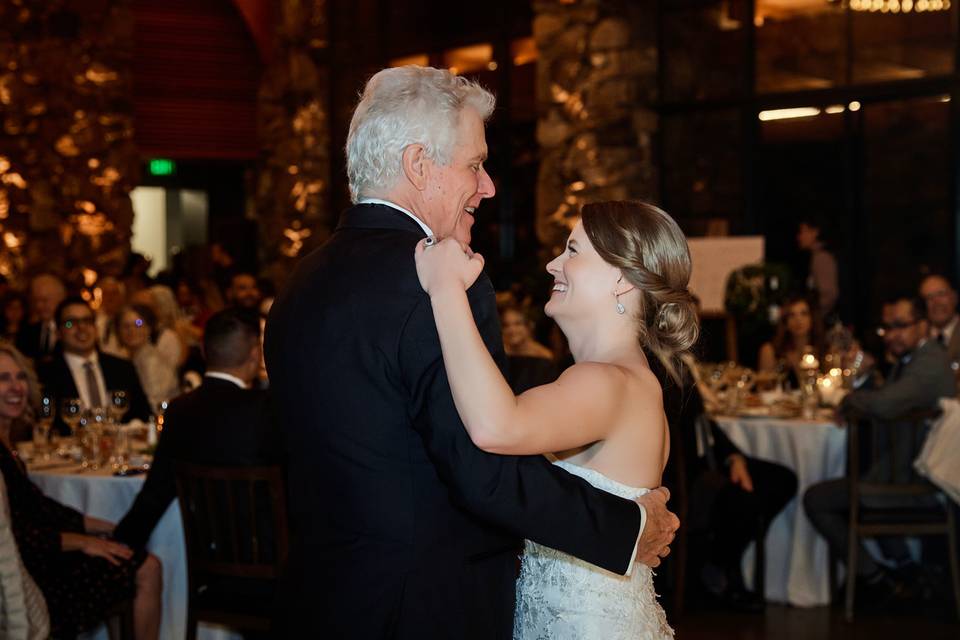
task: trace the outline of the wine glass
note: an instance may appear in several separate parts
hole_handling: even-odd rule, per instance
[[[50,439],[50,432],[55,413],[54,406],[54,401],[51,395],[42,395],[38,409],[32,435],[35,455],[40,455],[44,460],[49,459],[50,455],[49,449]]]
[[[109,396],[108,414],[112,422],[119,424],[129,409],[129,400],[127,392],[123,390],[111,390],[107,392]]]
[[[83,417],[83,407],[80,398],[65,398],[61,404],[61,416],[64,422],[68,427],[72,438],[77,438],[77,430]]]

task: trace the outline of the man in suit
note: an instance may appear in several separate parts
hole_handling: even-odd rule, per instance
[[[922,280],[919,289],[920,297],[925,301],[927,319],[929,323],[929,338],[944,346],[958,381],[958,390],[960,390],[960,331],[956,330],[960,322],[960,315],[957,311],[958,297],[956,289],[946,277],[938,274],[930,274]]]
[[[426,235],[453,236],[467,245],[477,207],[496,190],[483,165],[486,155],[484,122],[493,110],[494,97],[477,85],[444,71],[410,66],[381,71],[370,80],[352,119],[347,145],[347,166],[354,206],[346,211],[328,244],[303,259],[271,311],[266,330],[266,361],[273,393],[283,419],[289,468],[292,529],[290,568],[283,593],[287,634],[320,627],[329,637],[372,638],[511,638],[517,551],[524,537],[569,553],[614,572],[626,573],[636,558],[657,565],[679,523],[665,508],[666,490],[656,490],[638,504],[597,490],[539,457],[493,456],[474,447],[458,416],[447,381],[428,296],[421,290],[413,262],[416,243]],[[467,292],[482,336],[502,368],[504,358],[493,287],[483,275]]]
[[[935,408],[940,397],[949,397],[955,394],[954,378],[946,351],[940,343],[928,339],[929,329],[922,301],[909,297],[899,297],[884,306],[883,337],[888,353],[896,359],[887,381],[878,388],[860,388],[846,396],[841,405],[841,414],[853,409],[866,417],[887,421],[893,420],[910,411]],[[848,547],[849,495],[847,479],[824,481],[809,488],[804,495],[805,510],[814,527],[826,538],[835,552],[843,554]],[[885,556],[902,569],[896,576],[880,567],[861,544],[858,558],[857,577],[872,596],[869,600],[881,602],[905,593],[905,586],[897,575],[909,577],[916,573],[902,539],[880,538],[880,543]],[[900,462],[892,470],[893,481],[904,481],[910,473],[909,464],[917,452],[889,450],[881,453]],[[879,460],[865,473],[869,478],[887,466],[884,460]],[[909,438],[899,438],[897,442],[910,446]]]
[[[202,385],[195,390],[172,400],[165,415],[164,426],[149,474],[133,505],[114,531],[115,538],[133,547],[144,547],[158,521],[176,496],[174,465],[179,461],[222,466],[253,466],[273,464],[279,461],[279,450],[269,411],[266,393],[251,388],[261,363],[260,329],[258,315],[243,311],[228,309],[215,314],[207,323],[203,341],[207,369]]]
[[[106,407],[110,401],[110,391],[121,390],[127,393],[129,408],[122,421],[134,419],[147,420],[150,415],[150,408],[134,366],[128,361],[98,351],[94,313],[86,301],[78,297],[69,297],[62,301],[55,310],[58,344],[51,359],[39,366],[37,372],[45,393],[53,395],[57,412],[54,425],[62,435],[69,432],[61,416],[61,400],[65,398],[79,398],[84,408]]]
[[[58,338],[58,331],[55,313],[58,306],[66,296],[66,290],[61,280],[52,274],[39,274],[31,280],[29,290],[29,301],[31,322],[23,326],[16,339],[16,345],[23,354],[33,359],[37,367],[52,358]]]
[[[758,612],[764,609],[764,594],[746,590],[742,579],[741,562],[745,550],[797,494],[797,478],[795,473],[782,465],[745,456],[708,415],[696,381],[681,387],[666,375],[656,358],[650,357],[651,367],[663,384],[665,412],[670,426],[670,455],[664,474],[664,482],[672,490],[684,482],[688,492],[687,534],[693,572],[699,579],[704,589],[726,607],[747,612]]]

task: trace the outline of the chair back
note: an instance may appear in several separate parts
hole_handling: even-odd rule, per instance
[[[191,585],[198,585],[200,576],[277,579],[288,557],[288,525],[283,471],[280,466],[244,467],[213,467],[180,462],[175,467],[176,482],[187,550],[188,570]]]
[[[854,411],[847,413],[848,435],[848,479],[850,483],[851,505],[860,505],[862,498],[869,496],[901,496],[905,497],[934,496],[938,494],[938,489],[917,473],[912,464],[922,446],[931,422],[942,413],[939,408],[910,411],[890,420],[868,418]]]

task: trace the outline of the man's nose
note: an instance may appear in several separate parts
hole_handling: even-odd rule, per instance
[[[478,189],[478,194],[485,198],[490,198],[494,196],[496,192],[494,184],[491,177],[487,172],[485,168],[481,168],[480,177],[480,181]]]

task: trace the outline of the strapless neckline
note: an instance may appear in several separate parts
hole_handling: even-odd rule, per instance
[[[633,498],[648,492],[652,489],[645,487],[638,487],[622,483],[607,476],[595,469],[575,464],[550,455],[548,457],[553,464],[588,481],[591,485],[622,497],[628,497]]]

